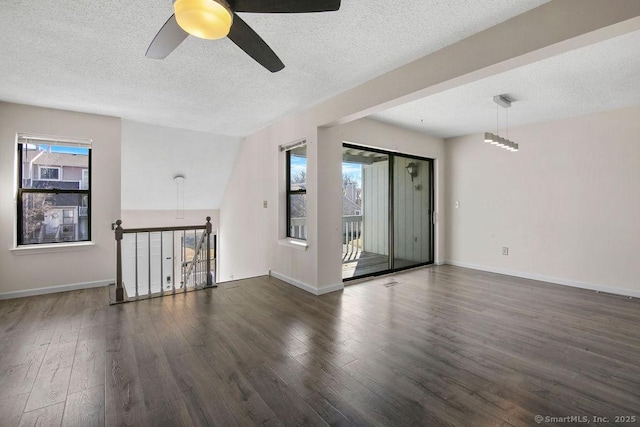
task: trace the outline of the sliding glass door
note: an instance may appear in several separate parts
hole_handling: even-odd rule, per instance
[[[344,147],[343,154],[343,250],[342,256],[343,262],[342,278],[358,277],[385,271],[390,269],[389,226],[389,155],[359,148],[350,148]]]
[[[393,168],[394,172],[393,181],[393,269],[400,269],[431,262],[433,258],[432,253],[432,202],[431,161],[395,155]]]
[[[425,159],[345,144],[343,148],[343,189],[343,221],[342,276],[345,280],[388,272],[433,262],[433,228],[432,224],[433,198],[433,160]]]

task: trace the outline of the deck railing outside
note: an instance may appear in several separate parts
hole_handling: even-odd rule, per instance
[[[307,240],[307,217],[302,217],[300,218],[291,218],[290,227],[290,232],[289,236],[298,239]]]
[[[363,230],[362,215],[349,215],[342,217],[342,247],[343,245],[342,255],[343,261],[349,261],[357,258],[362,251],[362,244]],[[290,229],[290,236],[292,237],[307,240],[307,218],[291,218]]]
[[[215,268],[216,236],[212,234],[212,227],[209,216],[205,224],[194,226],[142,228],[123,229],[121,220],[116,221],[115,235],[116,245],[116,271],[115,302],[153,297],[207,287],[215,287]]]
[[[363,225],[362,220],[362,215],[353,215],[351,216],[343,216],[343,222],[342,226],[343,234],[343,250],[342,257],[343,261],[347,261],[355,259],[358,257],[362,250]]]

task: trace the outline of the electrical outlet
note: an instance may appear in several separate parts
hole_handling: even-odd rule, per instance
[[[267,208],[268,206],[268,202],[269,201],[265,200],[263,202],[263,208]]]
[[[502,250],[502,255],[506,255],[505,256],[509,255],[509,248],[507,247],[503,247]]]

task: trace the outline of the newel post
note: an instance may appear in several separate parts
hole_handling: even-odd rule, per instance
[[[206,243],[206,265],[207,273],[206,286],[213,286],[213,283],[211,271],[211,257],[210,253],[211,249],[211,243],[210,239],[212,231],[212,224],[210,223],[211,217],[207,215],[206,220],[206,232],[207,236]]]
[[[116,282],[116,302],[124,302],[124,294],[122,276],[122,251],[121,244],[123,237],[123,229],[121,226],[122,222],[119,218],[116,222],[115,234],[116,246],[116,267],[117,271]]]

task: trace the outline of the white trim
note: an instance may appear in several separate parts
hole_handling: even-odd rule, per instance
[[[307,142],[305,138],[286,144],[280,145],[279,149],[280,149],[281,152],[288,151],[292,150],[301,146],[306,145]]]
[[[62,292],[106,286],[114,283],[115,279],[110,279],[106,280],[103,280],[91,282],[71,284],[47,287],[0,293],[0,300],[12,299],[16,298],[40,295]]]
[[[280,245],[294,248],[300,250],[305,251],[307,250],[309,246],[306,240],[297,239],[293,238],[287,238],[283,239],[280,239],[276,242]]]
[[[344,289],[344,284],[340,283],[323,287],[322,289],[318,289],[298,280],[289,277],[283,274],[276,272],[272,270],[269,270],[269,275],[299,288],[315,295],[322,295],[331,292]]]
[[[90,249],[96,245],[93,241],[84,241],[80,242],[59,243],[53,244],[35,244],[18,246],[8,249],[15,255],[30,255],[47,253],[64,252],[78,251]]]
[[[322,295],[333,292],[341,290],[345,289],[344,288],[344,284],[345,283],[342,282],[326,286],[322,288],[317,291],[316,295]]]
[[[17,143],[27,144],[35,142],[35,144],[46,145],[54,145],[71,146],[85,148],[91,148],[93,140],[86,138],[81,138],[57,136],[28,133],[18,132],[16,139]]]
[[[547,282],[555,284],[579,288],[628,296],[640,298],[640,290],[635,290],[623,288],[615,288],[600,284],[589,283],[566,279],[547,276],[529,273],[525,273],[498,268],[488,267],[479,265],[460,262],[452,260],[446,260],[445,264],[494,273],[529,279]]]

